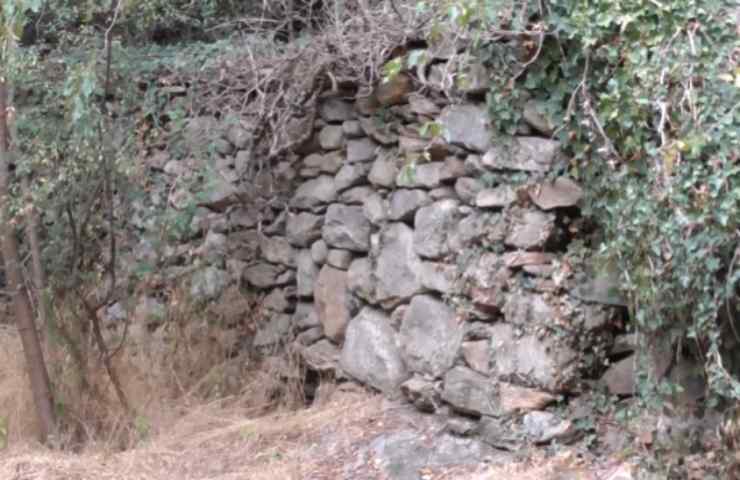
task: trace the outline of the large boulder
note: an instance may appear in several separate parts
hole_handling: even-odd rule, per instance
[[[347,206],[340,204],[333,204],[329,206],[326,214],[325,221],[322,231],[322,237],[328,246],[340,249],[344,249],[357,252],[367,252],[370,248],[370,240],[371,224],[365,216],[363,212],[363,208],[359,206]]]
[[[419,295],[414,297],[405,312],[400,332],[400,337],[405,363],[410,370],[436,377],[440,376],[454,364],[463,336],[463,330],[454,310],[441,301],[429,295]]]
[[[397,394],[400,385],[409,377],[398,347],[396,335],[390,324],[388,317],[381,311],[366,307],[353,319],[348,326],[340,360],[340,365],[344,371],[356,379],[385,393],[391,395]]]

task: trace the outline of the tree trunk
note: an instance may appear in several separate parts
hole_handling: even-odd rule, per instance
[[[13,297],[17,326],[21,337],[27,369],[30,379],[33,397],[38,416],[42,442],[46,442],[48,436],[56,433],[56,421],[49,378],[30,302],[23,277],[15,234],[15,221],[10,217],[9,200],[9,185],[10,181],[9,166],[11,159],[8,118],[11,112],[8,102],[8,86],[5,79],[0,76],[0,243],[4,260],[7,283]]]

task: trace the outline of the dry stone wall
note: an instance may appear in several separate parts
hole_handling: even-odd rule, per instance
[[[191,277],[191,295],[215,301],[229,285],[240,282],[265,294],[261,306],[272,313],[253,338],[254,349],[268,349],[282,342],[294,345],[309,368],[326,375],[355,380],[391,396],[403,396],[423,411],[451,411],[486,419],[481,428],[513,413],[541,409],[562,393],[577,392],[584,374],[591,371],[613,340],[613,323],[620,300],[610,294],[611,283],[580,281],[568,253],[568,245],[582,230],[579,206],[583,193],[577,182],[566,176],[568,162],[553,139],[549,121],[539,113],[536,103],[526,103],[519,136],[495,136],[485,104],[473,101],[452,104],[443,96],[411,94],[411,83],[403,79],[382,87],[383,95],[354,101],[328,96],[321,104],[311,137],[295,156],[261,171],[248,185],[240,180],[252,161],[246,153],[250,140],[248,125],[217,126],[211,120],[193,119],[190,123],[191,150],[210,142],[216,150],[208,167],[220,175],[198,196],[189,184],[177,182],[205,167],[201,162],[152,157],[149,166],[172,179],[167,201],[176,208],[196,196],[200,205],[191,227],[201,235],[196,253],[205,266]],[[425,137],[421,131],[439,131],[436,137]],[[217,143],[202,132],[216,132]],[[150,251],[142,244],[140,256]]]
[[[392,396],[402,395],[427,412],[446,407],[463,414],[493,416],[540,408],[559,393],[577,391],[585,368],[584,353],[604,346],[613,309],[570,294],[572,272],[568,272],[567,246],[578,227],[582,187],[563,174],[568,163],[557,142],[545,137],[548,122],[531,107],[521,136],[503,138],[494,136],[486,107],[477,103],[448,104],[406,93],[394,99],[394,104],[369,107],[336,98],[325,99],[307,152],[293,163],[293,184],[282,231],[259,237],[260,257],[244,270],[243,279],[254,287],[292,298],[284,310],[294,312],[288,330],[307,364],[316,370],[350,378]],[[419,133],[432,121],[444,134],[428,139]]]

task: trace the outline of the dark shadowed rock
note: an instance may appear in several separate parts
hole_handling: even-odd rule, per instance
[[[340,123],[345,121],[354,119],[356,114],[352,104],[337,98],[329,98],[321,102],[319,106],[319,114],[324,121],[328,123]]]
[[[340,364],[345,372],[360,381],[389,395],[396,395],[401,384],[409,377],[402,359],[397,343],[396,334],[391,327],[387,316],[380,311],[366,307],[351,321],[347,329],[345,340],[341,356]]]
[[[407,366],[411,371],[427,374],[436,377],[440,376],[453,365],[459,350],[463,335],[463,329],[454,310],[441,301],[429,295],[419,295],[414,297],[406,310],[400,332],[400,338],[404,359]]]
[[[299,349],[299,353],[303,359],[310,368],[319,372],[325,373],[336,372],[339,368],[339,361],[341,353],[338,347],[327,339],[323,339],[309,346]]]

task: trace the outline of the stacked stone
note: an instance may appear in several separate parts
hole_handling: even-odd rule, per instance
[[[444,105],[420,96],[403,94],[384,106],[385,122],[365,106],[330,98],[322,104],[315,151],[304,157],[298,174],[302,180],[290,202],[293,211],[287,219],[287,240],[296,250],[296,290],[299,301],[292,324],[299,332],[297,343],[308,364],[319,370],[339,372],[390,395],[403,394],[421,409],[432,412],[444,404],[465,415],[498,417],[515,411],[539,409],[563,392],[575,390],[583,366],[578,351],[599,337],[587,334],[606,327],[611,311],[599,304],[583,302],[569,294],[557,276],[562,274],[561,260],[582,193],[576,182],[564,176],[550,177],[567,165],[557,142],[535,134],[495,140],[484,104]],[[424,138],[419,132],[430,120],[440,125],[445,138]],[[530,131],[547,125],[532,107],[527,114]],[[485,185],[485,175],[496,175],[497,184]],[[557,328],[573,335],[552,335]]]

